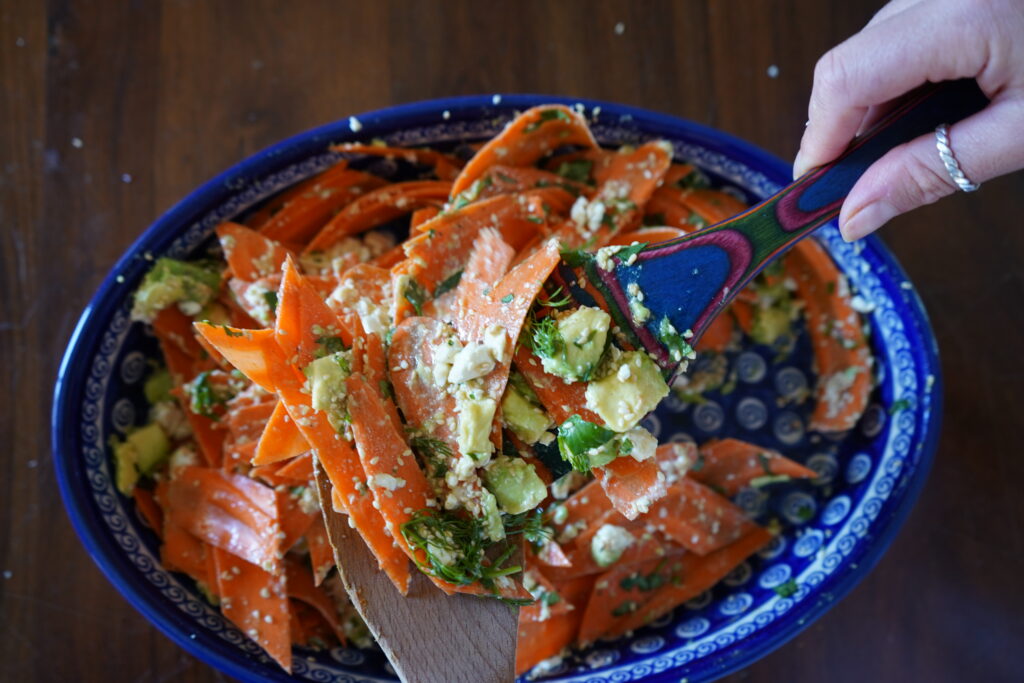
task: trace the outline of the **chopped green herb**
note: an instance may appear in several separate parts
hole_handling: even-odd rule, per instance
[[[443,280],[437,287],[434,293],[434,298],[437,298],[446,293],[456,288],[461,280],[464,271],[460,269]]]
[[[571,268],[578,268],[584,266],[593,259],[592,255],[588,253],[583,249],[561,249],[560,255],[563,262]]]
[[[547,592],[543,594],[542,601],[546,606],[552,606],[558,603],[561,599],[558,593],[552,592]]]
[[[666,316],[661,319],[658,330],[658,338],[665,346],[669,351],[672,359],[678,362],[684,359],[693,359],[695,355],[694,349],[686,340],[683,334],[680,334],[672,324],[668,317]]]
[[[770,457],[767,453],[763,452],[759,452],[757,455],[758,461],[766,475],[772,475],[773,473],[771,469],[770,462]]]
[[[668,577],[661,573],[665,563],[664,559],[651,573],[646,575],[637,573],[626,577],[620,581],[620,586],[625,590],[636,590],[647,592],[654,590],[662,586],[668,581]]]
[[[263,293],[263,297],[267,305],[270,309],[272,313],[276,313],[278,302],[278,297],[277,292],[270,290]]]
[[[612,615],[616,617],[620,617],[634,612],[639,608],[639,604],[634,601],[626,601],[612,610]]]
[[[505,304],[512,302],[514,298],[514,294],[509,294],[503,297],[502,297],[500,301]]]
[[[642,224],[646,226],[664,226],[668,222],[664,213],[654,213],[643,216]]]
[[[792,577],[789,580],[782,584],[773,588],[774,592],[780,597],[785,598],[793,597],[799,590],[799,585]]]
[[[220,415],[216,412],[216,408],[223,405],[234,396],[228,387],[217,387],[210,383],[210,371],[203,371],[193,381],[186,385],[186,389],[190,397],[190,410],[195,414],[204,416],[215,421],[219,420]]]
[[[335,336],[323,336],[315,338],[315,342],[322,347],[325,356],[347,350],[341,337]]]
[[[422,315],[422,309],[423,305],[428,299],[428,294],[422,286],[414,279],[410,278],[403,293],[404,298],[412,305],[417,315]]]
[[[537,224],[543,224],[544,220],[538,216],[531,215],[526,217],[527,221]]]
[[[557,441],[562,458],[568,462],[576,470],[582,472],[589,472],[591,468],[590,459],[588,453],[593,449],[601,447],[615,436],[614,432],[602,426],[586,421],[578,415],[572,415],[559,426]]]
[[[541,307],[556,308],[561,308],[568,305],[572,300],[568,294],[564,294],[561,284],[545,298],[538,298],[537,302]]]
[[[562,353],[565,347],[565,342],[560,333],[555,318],[548,316],[531,324],[531,333],[530,342],[531,348],[536,355],[545,358],[553,358]]]
[[[509,184],[518,185],[517,179],[499,171],[495,171],[495,176],[501,181]]]
[[[520,572],[522,568],[518,565],[505,565],[516,548],[511,544],[507,544],[504,550],[492,561],[488,562],[488,551],[494,544],[489,541],[483,520],[462,516],[455,512],[427,508],[414,514],[412,518],[401,525],[400,530],[407,543],[414,549],[422,551],[426,558],[426,562],[416,562],[422,571],[459,586],[463,586],[478,582],[487,590],[495,590],[497,578]]]
[[[639,243],[640,242],[620,248],[615,254],[615,256],[624,263],[629,261],[634,256],[640,253],[648,244],[647,242]]]
[[[700,216],[696,213],[691,211],[691,212],[686,222],[698,228],[702,228],[707,226],[707,221]]]
[[[227,336],[233,338],[242,337],[246,336],[244,332],[235,331],[230,327],[226,325],[221,325],[222,328]]]
[[[829,281],[825,283],[826,292],[830,295],[834,294],[836,290],[836,283],[833,281]]]
[[[570,121],[570,116],[560,109],[547,109],[539,112],[538,120],[531,123],[523,128],[524,133],[531,133],[538,129],[546,122],[554,120],[561,120]]]
[[[430,474],[435,478],[443,478],[448,471],[447,461],[452,455],[451,449],[444,441],[426,436],[416,436],[409,441],[412,448],[421,458],[424,464],[430,466],[434,469]]]
[[[633,450],[634,446],[632,441],[628,438],[624,438],[620,441],[619,448],[619,452],[624,455],[629,455]]]
[[[688,189],[703,189],[709,187],[709,180],[703,172],[696,168],[689,173],[677,181],[677,185],[681,188]]]
[[[556,170],[557,174],[570,180],[581,183],[590,184],[593,165],[592,161],[584,159],[580,159],[570,161],[562,162]]]

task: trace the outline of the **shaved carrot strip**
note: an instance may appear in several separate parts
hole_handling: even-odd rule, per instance
[[[753,480],[759,477],[784,475],[793,478],[814,478],[818,475],[812,470],[791,460],[772,450],[735,439],[725,439],[708,441],[701,447],[702,465],[699,470],[691,472],[689,476],[706,485],[722,491],[725,496],[732,497]]]
[[[280,192],[265,202],[263,206],[250,214],[245,221],[246,226],[259,230],[276,214],[289,203],[299,196],[317,189],[322,189],[337,181],[336,179],[347,177],[350,172],[347,160],[342,160],[332,166]]]
[[[684,547],[700,555],[706,555],[735,541],[751,531],[756,525],[748,520],[741,509],[706,486],[685,476],[673,483],[669,488],[667,497],[652,506],[649,521],[659,530]]]
[[[537,568],[528,568],[527,573],[528,579],[532,579],[545,596],[555,596],[557,601],[541,599],[521,608],[519,617],[521,621],[541,621],[567,613],[573,609],[571,604],[559,597],[555,585]]]
[[[277,535],[280,529],[276,515],[274,491],[244,476],[229,474],[217,469],[198,467],[185,467],[168,487],[168,505],[171,521],[205,542],[234,554],[273,573],[280,571],[281,552]]]
[[[335,565],[335,559],[322,517],[318,517],[307,531],[306,536],[307,546],[309,550],[311,566],[313,573],[315,585],[320,585]]]
[[[160,506],[156,501],[152,492],[137,486],[133,489],[132,496],[135,501],[137,509],[140,515],[149,527],[160,537],[163,535],[163,512]]]
[[[305,253],[327,249],[343,237],[360,233],[424,206],[440,206],[447,200],[451,182],[424,180],[393,183],[374,190],[358,198],[333,217],[316,235],[305,249]]]
[[[434,495],[429,483],[421,471],[414,455],[391,420],[378,391],[358,375],[351,375],[347,381],[353,434],[360,460],[368,478],[369,488],[391,535],[411,559],[423,564],[427,560],[421,551],[417,553],[409,546],[401,532],[401,526],[418,512],[427,508]]]
[[[323,353],[325,340],[334,337],[340,337],[345,345],[351,347],[353,340],[353,335],[324,302],[323,298],[309,280],[300,274],[294,262],[290,259],[285,263],[278,301],[278,314],[274,332],[277,340],[292,365],[302,368]]]
[[[287,671],[291,671],[291,649],[290,618],[284,573],[277,576],[217,548],[213,548],[217,571],[217,583],[223,614],[244,633],[256,642]]]
[[[708,224],[718,223],[744,211],[748,208],[743,202],[728,194],[720,191],[707,189],[680,190],[679,197],[680,201]]]
[[[366,488],[366,475],[352,446],[331,427],[324,414],[311,408],[309,395],[301,390],[305,379],[297,367],[312,360],[316,345],[312,321],[328,322],[334,315],[308,282],[298,274],[290,260],[285,266],[276,335],[277,344],[267,346],[268,365],[278,373],[273,379],[276,389],[290,416],[315,454],[332,484],[337,501],[389,577],[403,595],[407,591],[411,577],[407,559],[404,554],[387,535],[380,513],[372,506],[372,498]]]
[[[655,460],[638,461],[628,456],[617,458],[603,467],[594,468],[593,471],[613,506],[628,519],[632,520],[642,513],[646,513],[652,504],[665,497],[667,490],[663,476]]]
[[[443,180],[452,180],[457,176],[462,163],[458,158],[429,149],[420,148],[389,147],[384,145],[349,143],[332,146],[333,151],[371,156],[380,156],[386,158],[399,158],[409,163],[429,166],[433,166],[438,177]]]
[[[687,231],[672,227],[646,227],[634,231],[617,234],[608,241],[608,245],[629,245],[635,242],[652,244],[664,241],[675,239],[685,235]]]
[[[172,520],[169,514],[165,514],[164,519],[161,550],[161,564],[170,571],[176,571],[185,573],[195,580],[209,584],[209,579],[206,561],[207,547],[202,541],[191,534]]]
[[[528,166],[555,149],[566,145],[597,146],[585,122],[579,114],[562,105],[546,105],[528,109],[507,125],[504,130],[486,143],[466,165],[454,182],[451,191],[453,197],[464,191],[488,169],[499,163],[506,166]]]
[[[289,459],[309,450],[309,445],[298,428],[290,417],[284,404],[278,401],[270,418],[266,424],[260,437],[252,463],[256,465],[263,465]]]
[[[783,262],[787,274],[797,283],[797,295],[805,304],[805,312],[812,343],[818,379],[815,392],[817,400],[809,425],[813,429],[828,432],[842,432],[854,427],[866,408],[872,386],[871,355],[859,316],[850,304],[845,278],[826,251],[814,240],[804,240],[788,253]]]
[[[671,583],[681,571],[680,552],[674,551],[662,557],[653,557],[634,564],[618,563],[597,578],[584,612],[578,637],[580,643],[589,644],[601,637],[630,615],[648,604],[654,598],[654,591],[644,589],[653,583]]]
[[[602,426],[604,421],[595,413],[587,408],[585,394],[586,382],[566,382],[561,378],[546,372],[540,362],[525,343],[517,349],[514,356],[514,366],[527,380],[547,412],[560,424],[573,415],[578,415],[583,419]]]
[[[542,621],[530,621],[520,618],[517,633],[516,664],[516,676],[521,675],[541,662],[560,653],[576,641],[583,615],[585,604],[594,582],[593,577],[584,577],[569,582],[554,583],[559,595],[568,603],[573,605],[574,609],[564,614]]]
[[[656,619],[680,604],[696,597],[716,584],[736,567],[771,541],[773,535],[759,527],[755,527],[735,542],[703,557],[693,554],[688,554],[679,559],[680,569],[675,575],[678,579],[664,583],[642,607],[602,634],[605,637],[614,638],[636,629]]]
[[[287,561],[285,565],[287,586],[287,592],[290,597],[300,600],[314,608],[323,618],[327,622],[341,644],[345,644],[347,640],[336,608],[329,596],[319,589],[309,568],[294,561]]]
[[[428,293],[433,293],[442,282],[464,268],[478,234],[484,227],[497,227],[504,241],[517,250],[530,241],[544,222],[543,208],[538,200],[525,195],[527,199],[521,202],[519,197],[500,195],[441,214],[421,226],[423,232],[405,243],[408,258],[391,271],[396,310],[396,323],[413,312],[413,307],[405,294],[411,280]]]
[[[247,378],[267,391],[273,392],[274,388],[263,351],[268,341],[273,341],[273,330],[246,330],[224,326],[217,326],[203,322],[196,322],[195,327],[196,331],[222,354],[232,366],[244,374]]]
[[[236,223],[226,222],[217,227],[216,233],[223,249],[225,257],[234,276],[250,282],[279,272],[282,264],[291,252],[279,243],[252,229]]]
[[[280,210],[259,227],[260,232],[268,238],[284,242],[304,243],[311,239],[333,215],[361,195],[384,185],[386,181],[370,174],[346,169],[328,175],[288,200]]]
[[[304,536],[316,518],[320,516],[319,508],[308,512],[304,510],[301,502],[293,492],[288,490],[275,490],[277,515],[283,537],[280,542],[282,551],[287,552]],[[299,491],[298,496],[303,494]]]
[[[295,481],[309,482],[313,480],[313,471],[312,454],[307,452],[292,459],[290,462],[284,463],[278,471],[278,475]]]

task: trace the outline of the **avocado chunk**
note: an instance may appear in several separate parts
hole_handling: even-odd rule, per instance
[[[171,399],[170,391],[173,387],[173,381],[167,367],[159,367],[149,376],[144,384],[143,390],[147,401],[150,405]]]
[[[347,406],[347,390],[346,381],[350,373],[350,351],[338,351],[310,362],[304,369],[310,389],[312,408],[325,412],[331,425],[339,434],[350,420]]]
[[[502,400],[502,418],[515,435],[527,444],[533,444],[541,439],[553,422],[540,405],[533,392],[521,376],[513,375],[510,380]]]
[[[489,456],[493,450],[493,444],[490,440],[491,429],[497,405],[496,401],[487,397],[480,396],[481,392],[470,391],[461,391],[456,395],[457,425],[456,439],[460,452],[477,460],[479,456]]]
[[[538,506],[546,496],[546,486],[537,474],[533,465],[520,458],[501,456],[483,469],[482,476],[485,487],[494,494],[501,512],[517,514],[531,510]]]
[[[610,363],[610,371],[604,378],[589,382],[585,392],[587,408],[598,414],[609,428],[616,432],[628,431],[669,393],[669,389],[658,367],[645,353],[638,351],[623,352]]]
[[[136,465],[139,472],[144,475],[152,475],[167,459],[171,451],[171,443],[159,424],[155,423],[150,423],[130,433],[126,438],[126,442],[135,448],[136,456]]]
[[[137,466],[138,455],[135,447],[128,441],[113,444],[113,451],[115,467],[115,482],[118,490],[125,496],[131,496],[139,477]]]
[[[115,465],[115,482],[119,491],[126,496],[131,495],[141,475],[151,475],[167,460],[171,450],[171,443],[158,423],[150,423],[133,431],[121,442],[113,441],[112,445]]]
[[[541,359],[544,371],[571,381],[588,380],[599,364],[604,352],[611,320],[609,315],[601,309],[583,306],[566,313],[560,313],[539,323],[533,331],[532,348]]]
[[[151,270],[147,273],[135,294],[131,315],[132,319],[151,323],[160,311],[177,303],[186,315],[197,315],[214,297],[220,288],[220,275],[214,268],[202,263],[180,261],[168,258],[159,258]]]
[[[771,308],[756,308],[751,333],[752,340],[762,344],[773,345],[781,336],[790,334],[791,320],[791,314],[782,308],[773,307]]]

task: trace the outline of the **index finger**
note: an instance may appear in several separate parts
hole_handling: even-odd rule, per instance
[[[963,10],[966,3],[941,3],[950,10],[937,9],[938,3],[919,3],[869,26],[825,54],[816,65],[809,111],[809,120],[794,167],[794,177],[837,157],[855,136],[870,107],[887,102],[927,82],[977,76],[985,66],[988,52],[985,26],[973,26],[979,21],[976,16]]]

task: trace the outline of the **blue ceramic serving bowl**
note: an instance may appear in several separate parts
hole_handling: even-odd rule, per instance
[[[894,537],[927,477],[939,429],[941,394],[937,348],[921,303],[893,256],[874,236],[856,244],[845,244],[832,224],[815,234],[845,273],[870,326],[879,385],[859,426],[839,439],[806,431],[808,405],[789,400],[814,382],[806,334],[786,358],[758,346],[728,356],[735,388],[696,405],[669,398],[646,423],[663,440],[735,436],[776,448],[813,468],[820,476],[812,482],[774,487],[771,496],[748,489],[736,501],[756,517],[782,519],[786,528],[770,546],[735,571],[717,587],[626,638],[599,643],[551,668],[545,677],[563,681],[709,680],[743,667],[789,640],[841,598],[870,570]],[[613,146],[662,137],[674,144],[677,158],[697,164],[718,184],[753,202],[772,194],[790,179],[790,165],[754,147],[717,131],[673,117],[609,103],[544,96],[518,95],[457,98],[398,106],[330,124],[286,140],[242,162],[198,188],[145,231],[113,268],[79,319],[59,371],[53,410],[52,437],[58,482],[70,517],[88,552],[119,591],[156,626],[193,655],[241,680],[289,680],[288,676],[201,597],[189,580],[160,567],[157,539],[114,485],[107,441],[146,418],[141,386],[149,359],[157,357],[156,343],[140,325],[129,323],[130,296],[155,256],[184,257],[202,248],[220,222],[239,216],[272,194],[326,167],[338,158],[328,150],[331,142],[380,138],[395,146],[447,145],[488,138],[519,110],[545,102],[563,102],[587,113],[598,141]],[[317,681],[394,680],[380,652],[341,648],[296,656],[293,678]]]

